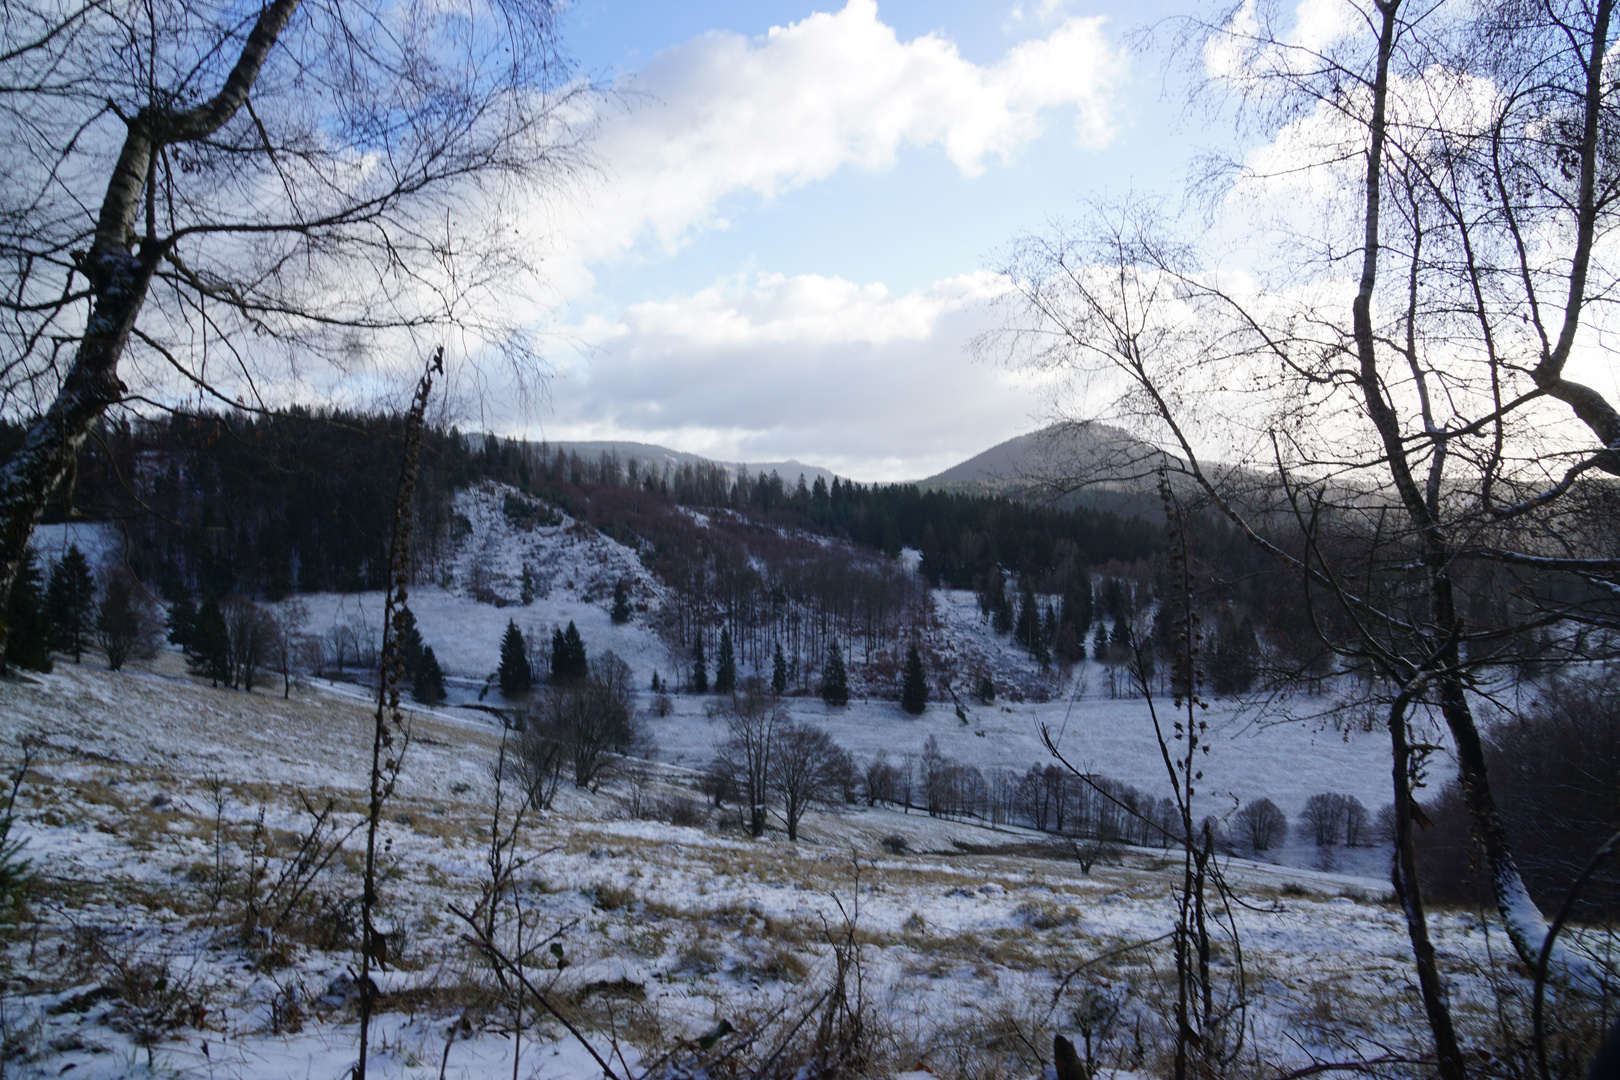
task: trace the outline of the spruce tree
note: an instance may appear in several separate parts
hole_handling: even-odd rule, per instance
[[[615,586],[613,597],[613,605],[611,611],[611,621],[615,624],[623,624],[631,621],[632,613],[628,586],[624,580],[620,579]]]
[[[993,629],[998,633],[1005,633],[1013,628],[1014,616],[1011,605],[1007,598],[1003,588],[997,588],[990,598]]]
[[[909,648],[903,670],[901,697],[902,709],[913,715],[921,715],[927,707],[928,694],[925,671],[917,644],[913,641]]]
[[[722,694],[732,694],[736,688],[736,666],[731,637],[728,628],[723,628],[718,653],[714,683],[715,692]]]
[[[1216,644],[1208,667],[1212,687],[1217,694],[1228,695],[1246,693],[1252,688],[1256,673],[1258,653],[1258,645],[1252,621],[1246,617],[1241,624],[1221,635]]]
[[[850,697],[847,675],[842,655],[836,640],[830,642],[822,681],[821,692],[822,699],[830,706],[847,706]]]
[[[695,637],[691,683],[692,692],[701,694],[707,692],[709,684],[701,630]]]
[[[231,679],[231,659],[229,635],[219,603],[210,597],[199,610],[192,637],[190,668],[193,674],[209,678],[212,685],[229,684]]]
[[[1059,624],[1068,624],[1075,628],[1077,638],[1082,641],[1093,620],[1093,597],[1091,581],[1089,575],[1079,574],[1064,591],[1059,616]]]
[[[995,687],[992,677],[987,673],[980,676],[978,688],[978,696],[981,703],[988,705],[995,701]]]
[[[498,671],[498,681],[502,695],[510,699],[527,693],[532,688],[532,673],[527,658],[525,644],[522,632],[511,618],[500,647],[500,663]]]
[[[554,628],[551,645],[550,662],[550,682],[554,685],[562,685],[568,681],[568,672],[569,664],[567,643],[563,631],[559,628]]]
[[[80,662],[92,628],[95,593],[94,579],[87,561],[77,545],[71,545],[63,557],[50,571],[46,593],[46,607],[50,625],[49,635],[51,646],[65,653],[71,653],[75,662]]]
[[[524,563],[522,567],[520,579],[520,603],[524,606],[530,606],[535,599],[536,591],[534,576],[528,564]]]
[[[590,673],[586,647],[575,623],[571,619],[563,634],[565,661],[565,676],[575,682],[586,680]]]
[[[780,696],[786,693],[788,685],[788,676],[787,665],[780,641],[778,641],[775,646],[773,661],[772,688],[774,694]]]
[[[38,567],[31,549],[26,552],[13,584],[6,611],[8,634],[5,646],[4,665],[7,670],[21,668],[49,673],[52,667],[49,651],[49,626],[45,611]]]
[[[178,646],[187,653],[191,651],[193,636],[198,615],[198,611],[190,590],[183,585],[179,585],[171,595],[171,602],[168,613],[168,642]]]
[[[416,701],[426,704],[438,704],[445,699],[442,670],[431,646],[424,646],[413,678],[412,693]]]
[[[402,662],[403,681],[409,682],[414,685],[421,665],[424,652],[424,643],[413,614],[403,603],[395,615],[395,624],[396,646]]]
[[[1106,625],[1100,620],[1095,627],[1092,643],[1092,658],[1099,662],[1105,661],[1107,656],[1108,638]]]

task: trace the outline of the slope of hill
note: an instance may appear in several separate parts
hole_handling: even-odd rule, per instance
[[[1179,864],[1152,850],[1117,848],[1087,869],[1034,833],[855,805],[812,811],[799,843],[739,833],[734,812],[702,806],[682,770],[638,765],[595,792],[565,789],[553,809],[516,830],[514,890],[538,950],[528,974],[631,1077],[664,1056],[699,1065],[707,1049],[738,1055],[741,1076],[772,1051],[794,1064],[813,1051],[816,1011],[859,945],[859,985],[844,984],[862,1019],[867,1072],[895,1077],[922,1062],[933,1077],[1038,1076],[1054,1030],[1078,1039],[1071,1013],[1100,1001],[1118,1022],[1088,1029],[1106,1068],[1158,1074],[1166,1037],[1163,979]],[[45,733],[18,800],[18,834],[45,877],[25,932],[9,941],[8,1064],[25,1075],[339,1076],[351,1065],[356,1036],[353,909],[370,728],[370,702],[319,684],[282,699],[212,689],[184,675],[172,653],[145,669],[111,674],[91,663],[0,686],[0,739],[12,747],[31,729]],[[499,731],[448,712],[416,712],[404,771],[381,827],[387,870],[379,890],[392,961],[382,973],[372,1076],[492,1078],[540,1068],[554,1080],[594,1080],[602,1069],[530,1000],[515,1042],[511,1006],[453,910],[472,911],[487,884],[490,824],[510,826],[492,804]],[[1422,1046],[1421,1015],[1406,998],[1411,969],[1401,921],[1378,881],[1232,860],[1226,870],[1242,902],[1225,915],[1241,930],[1245,957],[1251,1049],[1272,1071],[1309,1066],[1312,1054],[1378,1055]],[[1484,1004],[1490,955],[1472,912],[1432,915],[1460,1011]],[[317,837],[338,856],[312,869],[298,850],[326,799],[335,801]],[[497,913],[499,943],[515,948],[515,906]],[[308,888],[282,912],[288,872]],[[1223,988],[1235,975],[1225,952],[1215,970]],[[868,713],[862,724],[907,724]],[[1063,976],[1091,963],[1078,983]]]

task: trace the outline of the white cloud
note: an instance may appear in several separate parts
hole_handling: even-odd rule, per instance
[[[634,76],[627,111],[607,118],[594,148],[608,175],[570,219],[560,223],[580,269],[649,240],[672,251],[695,230],[726,225],[718,208],[726,196],[746,192],[765,199],[830,176],[844,166],[879,170],[892,164],[903,147],[941,147],[962,174],[977,175],[991,158],[1005,158],[1040,133],[1045,111],[1072,107],[1076,138],[1085,146],[1102,146],[1113,136],[1114,94],[1126,75],[1126,60],[1104,37],[1102,18],[1067,18],[1045,37],[1018,44],[993,66],[966,61],[954,44],[934,34],[903,42],[879,18],[875,0],[849,0],[841,12],[816,14],[755,39],[713,31],[661,53]]]
[[[1031,3],[1015,2],[1009,12],[1008,20],[1004,25],[1004,29],[1010,30],[1020,25],[1031,22],[1044,26],[1049,26],[1067,16],[1067,12],[1074,0],[1035,0]]]
[[[969,359],[963,345],[989,318],[983,301],[1006,290],[1005,280],[984,271],[941,281],[898,297],[880,285],[861,285],[834,277],[769,275],[723,283],[679,299],[634,305],[615,318],[590,318],[572,329],[589,347],[589,358],[565,365],[554,392],[568,400],[567,420],[545,427],[548,438],[620,438],[664,444],[729,460],[800,458],[864,480],[921,478],[1033,426],[1039,393],[1015,376]]]

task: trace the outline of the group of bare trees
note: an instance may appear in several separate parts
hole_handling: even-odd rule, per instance
[[[1299,35],[1278,4],[1252,4],[1226,21],[1180,23],[1201,102],[1235,106],[1238,124],[1271,144],[1210,173],[1214,208],[1241,206],[1240,243],[1267,254],[1234,273],[1214,249],[1173,235],[1159,207],[1131,204],[1019,242],[1005,268],[1016,285],[1006,330],[984,342],[1005,357],[1108,396],[1068,399],[1077,422],[1108,413],[1173,450],[1173,459],[1116,463],[1127,469],[1166,468],[1241,532],[1273,568],[1300,580],[1306,625],[1343,664],[1363,670],[1390,732],[1396,850],[1394,881],[1407,921],[1442,1076],[1465,1074],[1422,910],[1410,811],[1437,728],[1447,735],[1502,923],[1522,960],[1534,966],[1546,945],[1555,975],[1592,986],[1593,970],[1561,948],[1527,894],[1487,768],[1471,688],[1539,632],[1568,639],[1620,623],[1611,477],[1620,473],[1620,411],[1590,380],[1608,358],[1608,296],[1616,282],[1608,240],[1620,218],[1614,134],[1620,119],[1612,78],[1613,1],[1412,5],[1400,0],[1345,4],[1347,17],[1319,38]],[[1586,658],[1606,658],[1602,634],[1586,638]]]
[[[577,787],[595,789],[620,757],[631,750],[639,734],[633,707],[632,672],[627,663],[609,650],[590,661],[588,675],[532,691],[519,714],[517,724],[521,728],[513,761],[524,787],[538,808],[548,808],[562,777],[567,776]]]
[[[716,806],[736,804],[744,827],[755,837],[765,834],[774,806],[791,840],[798,840],[799,825],[807,809],[817,804],[853,801],[856,787],[856,770],[851,757],[823,729],[793,719],[781,699],[753,685],[726,701],[720,709],[728,732],[706,770],[705,785]]]

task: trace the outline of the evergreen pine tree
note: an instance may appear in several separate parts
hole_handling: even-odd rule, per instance
[[[31,549],[26,552],[13,584],[6,612],[8,631],[3,664],[7,670],[21,668],[49,673],[52,667],[49,651],[49,629],[40,582],[40,574]]]
[[[1092,658],[1101,663],[1106,660],[1108,641],[1107,627],[1103,622],[1099,621],[1095,627],[1092,643]]]
[[[575,624],[571,619],[563,635],[565,650],[565,677],[576,682],[585,680],[590,674],[586,647]]]
[[[729,628],[725,627],[722,632],[717,659],[714,683],[715,692],[722,694],[732,694],[736,688],[736,663]]]
[[[694,693],[707,693],[709,683],[701,630],[696,636],[694,645],[691,681],[691,688]]]
[[[221,609],[217,601],[210,597],[199,609],[192,637],[190,668],[193,674],[209,678],[212,685],[229,684],[231,677],[231,660],[229,635]]]
[[[1226,695],[1245,693],[1252,688],[1256,673],[1258,653],[1258,645],[1252,621],[1246,617],[1238,626],[1221,635],[1215,646],[1208,666],[1211,685],[1216,693]]]
[[[526,693],[532,688],[532,673],[527,659],[525,643],[522,632],[510,618],[500,648],[500,663],[498,671],[498,681],[502,695],[510,699]]]
[[[1059,616],[1059,624],[1073,625],[1078,640],[1083,640],[1093,621],[1093,598],[1091,581],[1089,575],[1079,574],[1064,591]]]
[[[1027,651],[1030,657],[1045,666],[1050,662],[1049,639],[1046,634],[1039,604],[1033,589],[1033,583],[1027,576],[1023,583],[1020,607],[1016,628],[1016,639]]]
[[[568,681],[568,673],[569,663],[567,642],[561,628],[554,628],[551,645],[550,662],[550,682],[554,685],[561,685]]]
[[[424,646],[413,678],[412,693],[416,701],[426,704],[437,704],[446,698],[443,682],[443,673],[431,646]]]
[[[402,604],[395,615],[396,646],[402,662],[402,680],[415,685],[424,653],[424,644],[415,619],[414,615],[406,605]]]
[[[928,693],[925,671],[917,644],[913,641],[909,648],[904,666],[901,693],[901,702],[903,710],[913,715],[921,715],[927,707]]]
[[[1003,588],[997,588],[990,597],[993,629],[998,633],[1005,633],[1013,628],[1014,620],[1013,611],[1010,603]]]
[[[524,606],[530,606],[535,599],[536,589],[534,576],[528,564],[524,563],[521,570],[520,583],[520,603]]]
[[[988,705],[995,701],[995,687],[992,677],[987,673],[980,676],[978,688],[978,696],[981,703]]]
[[[621,579],[615,585],[613,597],[613,605],[611,611],[611,621],[615,624],[623,624],[631,621],[632,613],[628,586],[625,580]]]
[[[776,643],[773,660],[772,689],[775,695],[780,696],[786,693],[788,685],[788,674],[787,665],[780,641]]]
[[[50,571],[46,592],[46,606],[49,622],[49,637],[51,646],[63,652],[72,654],[75,662],[80,662],[92,628],[95,593],[94,579],[87,561],[77,545],[71,545],[63,557]]]
[[[190,590],[181,584],[173,592],[168,613],[168,641],[190,654],[198,612]]]
[[[830,641],[821,688],[821,696],[828,705],[837,706],[847,705],[850,697],[846,670],[842,655],[836,640]]]

